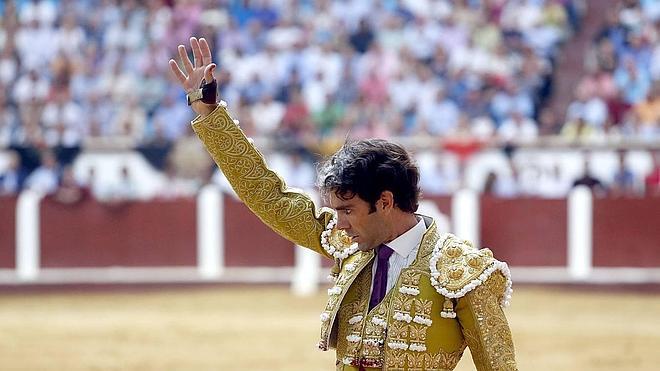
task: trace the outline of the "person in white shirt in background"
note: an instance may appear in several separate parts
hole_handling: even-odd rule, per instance
[[[519,142],[530,142],[538,137],[538,127],[535,121],[530,118],[526,117],[518,110],[513,110],[508,118],[501,124],[497,130],[497,137],[508,142],[512,141]]]
[[[54,193],[57,189],[59,183],[60,167],[54,154],[52,151],[44,151],[41,156],[41,165],[30,174],[26,180],[25,185],[26,188],[45,195]]]

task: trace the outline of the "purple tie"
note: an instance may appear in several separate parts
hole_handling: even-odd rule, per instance
[[[369,310],[370,310],[381,302],[386,293],[387,285],[387,280],[389,264],[388,260],[394,251],[389,247],[383,244],[381,244],[378,249],[377,254],[377,266],[373,283],[373,287],[369,304]]]

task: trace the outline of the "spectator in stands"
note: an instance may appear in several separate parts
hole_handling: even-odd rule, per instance
[[[338,100],[336,95],[329,95],[326,99],[328,102],[323,110],[313,115],[312,119],[318,131],[322,137],[326,137],[331,134],[338,124],[346,114],[346,108],[344,104]]]
[[[588,71],[601,71],[611,77],[617,67],[618,57],[613,42],[607,38],[603,38],[594,45],[585,58],[585,65]]]
[[[623,24],[619,22],[619,15],[616,8],[611,8],[605,15],[604,23],[598,32],[596,32],[595,40],[599,47],[603,47],[601,42],[605,40],[610,43],[612,51],[622,50],[625,40],[625,36],[627,31]],[[610,72],[613,72],[616,62],[616,55],[605,52],[609,59],[608,66],[611,62],[612,69],[605,69]],[[605,46],[605,48],[609,48],[609,46]]]
[[[26,23],[36,21],[39,25],[47,27],[51,25],[55,22],[57,15],[57,10],[55,2],[50,0],[31,0],[23,2],[19,9],[19,18],[22,23]]]
[[[602,131],[591,125],[589,125],[582,115],[580,115],[566,122],[563,127],[560,134],[567,140],[571,142],[579,142],[588,143],[602,137]]]
[[[46,142],[50,147],[64,146],[65,147],[74,147],[80,145],[83,139],[84,132],[82,126],[82,109],[79,104],[72,100],[68,91],[65,89],[53,93],[44,107],[41,120],[44,130],[43,134]]]
[[[640,138],[651,141],[660,138],[660,80],[653,85],[651,90],[645,99],[637,104],[633,107],[636,118],[639,124]]]
[[[617,69],[614,74],[615,82],[618,88],[623,94],[624,101],[629,104],[636,104],[644,100],[650,89],[651,83],[650,77],[647,71],[639,68],[631,57],[626,57],[621,65]]]
[[[374,39],[374,33],[370,23],[366,18],[360,20],[358,28],[354,33],[350,35],[350,44],[358,53],[362,54],[366,53]]]
[[[12,85],[18,74],[20,65],[16,53],[15,47],[11,40],[6,40],[6,41],[0,50],[0,86],[6,87]],[[0,38],[6,39],[7,35],[2,35],[2,31],[0,31]],[[3,94],[6,94],[7,88],[2,88]]]
[[[497,137],[506,142],[518,142],[516,143],[530,142],[534,141],[538,136],[538,125],[533,119],[526,117],[518,110],[512,110],[507,119],[505,119],[497,130]]]
[[[60,167],[54,154],[51,150],[47,150],[41,153],[41,165],[30,174],[25,181],[25,188],[39,193],[45,195],[54,193],[57,189],[59,183],[60,171]]]
[[[19,123],[18,116],[14,107],[8,104],[5,91],[1,89],[0,94],[0,149],[9,147],[12,144],[14,144],[15,136],[19,128]],[[0,84],[0,89],[2,88],[2,84]]]
[[[449,98],[444,89],[441,88],[437,90],[434,100],[423,108],[425,109],[419,113],[419,118],[426,123],[426,130],[429,134],[441,137],[452,134],[457,130],[460,112],[458,106],[453,100]]]
[[[18,194],[22,187],[25,179],[25,171],[22,169],[20,157],[16,152],[12,151],[8,153],[8,160],[6,165],[0,171],[0,195],[13,195]]]
[[[578,117],[581,117],[586,123],[597,131],[602,131],[605,124],[608,119],[608,110],[604,100],[599,96],[596,89],[590,89],[590,87],[584,84],[575,92],[576,98],[568,107],[566,115],[568,120],[574,120]]]
[[[90,195],[90,191],[79,182],[75,177],[73,170],[71,166],[67,166],[62,169],[62,175],[58,187],[52,195],[52,198],[56,201],[65,204],[72,205],[86,200]]]
[[[532,117],[534,113],[534,105],[530,96],[524,92],[521,91],[515,82],[508,82],[503,89],[499,90],[493,97],[490,109],[495,119],[498,124],[502,123],[507,118],[508,118],[512,111],[516,111],[527,117]]]
[[[590,168],[591,163],[589,159],[589,154],[585,154],[584,156],[583,175],[574,180],[572,187],[584,186],[588,187],[595,196],[602,197],[606,195],[607,190],[603,182],[599,179],[592,175]]]
[[[612,183],[609,188],[611,195],[621,197],[628,197],[633,196],[637,193],[635,189],[636,185],[634,173],[631,171],[626,162],[626,152],[621,150],[618,154],[618,167],[614,175]]]
[[[307,133],[309,133],[310,121],[310,112],[299,90],[294,88],[290,93],[290,100],[286,106],[282,122],[280,134],[290,138],[300,139]]]
[[[22,104],[36,102],[42,102],[46,97],[50,88],[50,82],[35,69],[30,69],[26,73],[22,73],[13,88],[13,98],[18,104]]]
[[[155,112],[151,118],[151,130],[147,130],[149,140],[156,137],[155,132],[161,133],[163,138],[172,143],[185,136],[189,125],[185,122],[192,118],[188,108],[176,103],[179,96],[172,92],[168,92],[161,103],[161,105]]]
[[[284,104],[274,99],[271,93],[267,93],[262,95],[258,102],[253,105],[250,110],[250,115],[255,127],[255,130],[263,135],[269,136],[275,133],[280,126],[285,113],[285,108]]]
[[[540,111],[539,118],[539,136],[546,136],[555,134],[560,132],[562,127],[562,123],[559,118],[552,109],[546,108]]]

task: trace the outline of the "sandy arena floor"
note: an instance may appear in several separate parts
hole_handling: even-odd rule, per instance
[[[334,353],[315,350],[318,333],[318,315],[325,302],[323,293],[307,298],[293,297],[285,287],[210,287],[204,288],[150,289],[146,291],[38,293],[0,293],[0,370],[307,370],[332,370],[334,365]],[[512,305],[507,311],[514,336],[520,370],[542,371],[547,370],[659,370],[660,360],[660,294],[628,294],[623,291],[612,292],[539,288],[516,288]],[[474,370],[468,353],[456,370]]]

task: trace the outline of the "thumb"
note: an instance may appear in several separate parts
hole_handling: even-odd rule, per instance
[[[214,72],[216,67],[216,63],[212,63],[207,66],[206,67],[204,71],[204,78],[207,83],[213,81],[214,77]]]

